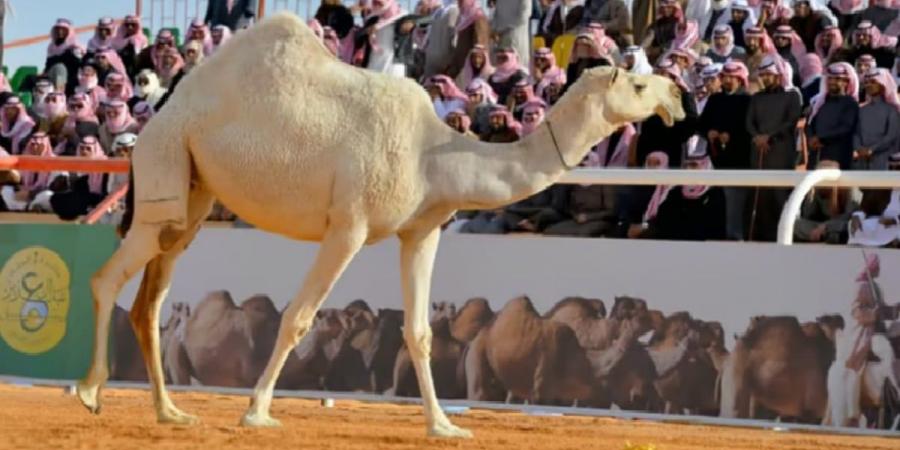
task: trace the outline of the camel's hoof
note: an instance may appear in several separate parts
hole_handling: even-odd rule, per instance
[[[100,397],[100,385],[89,386],[83,382],[79,382],[76,386],[76,393],[80,402],[87,408],[90,413],[95,414],[99,414],[101,410]]]
[[[199,423],[199,417],[185,413],[174,407],[158,414],[158,423],[163,424],[188,425],[193,425]]]
[[[448,422],[448,423],[437,425],[429,429],[428,435],[431,437],[452,438],[464,438],[468,439],[473,437],[473,433],[469,430],[459,427]]]
[[[248,413],[243,416],[240,422],[241,426],[250,427],[265,427],[270,428],[283,426],[279,420],[273,418],[267,414],[265,415],[257,415]]]

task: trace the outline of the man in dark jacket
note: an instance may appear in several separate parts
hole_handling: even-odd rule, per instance
[[[709,143],[713,166],[720,169],[750,169],[750,136],[747,131],[746,118],[751,96],[747,93],[748,81],[748,71],[742,62],[729,62],[724,65],[720,75],[722,87],[722,91],[710,97],[699,121],[699,132],[707,137]],[[734,240],[743,240],[745,236],[745,209],[747,189],[742,187],[725,187],[724,191],[726,202],[726,225],[728,238]]]
[[[491,110],[489,114],[489,120],[490,126],[489,130],[480,136],[481,141],[496,143],[507,143],[514,142],[519,140],[519,135],[517,130],[519,126],[507,108],[501,105],[495,105]]]
[[[757,75],[762,85],[762,90],[751,97],[746,120],[747,130],[751,136],[751,163],[753,168],[771,170],[793,170],[797,162],[796,135],[796,125],[801,116],[802,100],[801,94],[785,80],[785,63],[776,56],[770,55],[762,59]],[[782,209],[790,190],[779,188],[755,188],[753,201],[749,202],[750,208],[749,240],[774,241],[777,235],[777,227]]]
[[[224,25],[228,27],[233,31],[248,27],[256,15],[258,7],[257,0],[209,0],[205,17],[204,22],[211,28],[217,25]]]
[[[853,137],[859,113],[859,107],[855,97],[858,91],[855,72],[852,67],[845,63],[835,63],[826,68],[826,91],[824,95],[820,95],[811,102],[811,110],[808,122],[807,133],[809,139],[810,155],[807,167],[813,170],[819,162],[828,160],[837,162],[843,170],[851,169]]]
[[[882,68],[875,68],[864,76],[864,81],[867,100],[859,110],[859,117],[854,135],[853,144],[854,169],[861,170],[888,170],[889,157],[896,152],[900,143],[900,102],[897,98],[896,85],[889,70]]]

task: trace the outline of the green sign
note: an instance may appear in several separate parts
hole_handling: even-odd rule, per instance
[[[93,300],[90,288],[90,278],[105,262],[116,248],[118,241],[112,226],[95,225],[1,224],[0,229],[0,374],[53,379],[77,379],[82,377],[89,367],[92,354],[94,326]]]

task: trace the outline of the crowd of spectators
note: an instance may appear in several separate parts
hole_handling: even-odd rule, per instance
[[[681,90],[685,119],[668,128],[659,116],[624,126],[595,146],[580,165],[599,168],[647,167],[692,169],[803,170],[834,167],[843,170],[896,170],[900,161],[900,103],[897,99],[897,35],[900,31],[899,1],[885,0],[488,0],[486,11],[474,0],[420,0],[413,12],[404,11],[395,0],[378,0],[349,8],[327,0],[311,23],[329,50],[348,64],[418,80],[431,94],[437,115],[458,131],[491,143],[524,140],[586,68],[615,65],[637,74],[656,74],[670,78]],[[542,234],[690,240],[740,240],[773,241],[789,189],[692,186],[627,187],[555,185],[527,199],[497,210],[458,213],[458,231],[477,233],[533,232]],[[817,189],[806,199],[794,233],[797,241],[897,246],[900,190]],[[556,45],[561,38],[569,41],[568,47]],[[361,25],[354,21],[355,13],[361,14]]]
[[[129,156],[143,127],[164,105],[183,77],[230,38],[232,30],[227,23],[249,25],[242,18],[248,9],[217,11],[213,1],[206,20],[193,20],[186,32],[185,42],[179,49],[172,29],[161,29],[152,44],[144,33],[140,16],[130,15],[118,20],[110,17],[99,18],[92,36],[84,43],[80,42],[72,23],[66,19],[57,19],[51,27],[45,63],[39,74],[25,79],[18,91],[30,93],[30,107],[3,77],[0,83],[0,155],[78,156],[96,159]],[[0,176],[0,210],[52,212],[64,220],[72,220],[84,215],[128,181],[127,174],[96,174],[60,172],[4,171]]]
[[[655,74],[670,78],[681,89],[685,119],[668,128],[659,116],[624,126],[592,148],[580,165],[593,168],[776,169],[890,170],[900,168],[900,105],[897,94],[897,36],[900,31],[898,0],[490,0],[484,9],[477,0],[420,0],[410,13],[396,0],[363,0],[348,7],[337,0],[324,0],[308,23],[334,57],[357,67],[419,81],[432,98],[436,114],[457,132],[488,142],[514,142],[527,137],[585,69],[614,65],[636,74]],[[181,49],[169,29],[160,30],[151,44],[143,33],[140,17],[102,18],[86,46],[80,43],[70,22],[61,18],[52,26],[44,71],[26,83],[34,100],[30,109],[2,82],[0,146],[9,154],[78,155],[100,158],[125,153],[145,123],[162,108],[185,74],[253,20],[253,1],[211,0],[206,19],[192,21]],[[532,232],[553,235],[691,240],[775,240],[779,216],[790,189],[695,186],[647,186],[555,185],[531,197],[496,211],[460,211],[453,226],[461,232],[486,233]],[[799,241],[897,246],[900,190],[820,189],[806,198],[794,235]],[[3,206],[8,209],[52,210],[69,217],[89,211],[119,177],[24,173],[3,177]],[[561,55],[559,39],[570,47]]]

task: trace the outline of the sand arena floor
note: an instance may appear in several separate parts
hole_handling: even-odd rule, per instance
[[[841,436],[688,425],[675,425],[599,418],[530,416],[518,413],[472,410],[454,417],[455,422],[474,431],[477,437],[468,441],[429,439],[424,437],[423,417],[419,406],[338,401],[334,408],[322,408],[318,401],[276,398],[273,403],[273,416],[282,420],[284,428],[263,430],[235,426],[248,403],[247,397],[192,393],[173,393],[174,400],[182,409],[201,416],[201,424],[189,427],[156,425],[149,391],[106,389],[102,414],[94,417],[61,388],[20,387],[0,384],[0,449],[205,449],[417,449],[613,449],[622,450],[626,441],[636,444],[654,444],[657,450],[738,449],[756,450],[899,449],[900,439]]]

